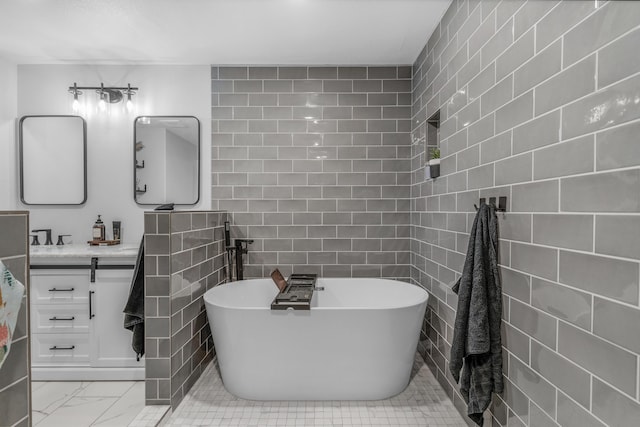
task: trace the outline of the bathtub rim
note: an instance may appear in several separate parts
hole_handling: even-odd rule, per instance
[[[262,280],[269,280],[269,278],[260,278],[244,279],[241,281],[228,282],[215,286],[204,293],[203,298],[205,304],[223,309],[240,310],[259,310],[281,312],[295,312],[297,313],[315,311],[319,310],[323,311],[328,310],[355,310],[359,311],[364,310],[390,310],[403,309],[418,306],[424,303],[428,303],[430,296],[429,292],[421,286],[416,284],[393,279],[379,278],[365,278],[333,277],[328,278],[318,278],[321,279],[349,280],[354,279],[377,280],[386,280],[396,282],[418,288],[424,292],[424,297],[410,304],[389,306],[373,307],[355,307],[353,306],[339,307],[334,306],[330,307],[313,307],[309,310],[271,310],[270,304],[264,307],[242,307],[216,303],[211,301],[207,296],[215,289],[221,286],[230,285],[240,282],[246,282]],[[273,298],[278,294],[275,288]]]

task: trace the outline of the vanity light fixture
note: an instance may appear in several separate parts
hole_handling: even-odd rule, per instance
[[[101,112],[106,110],[108,104],[114,104],[123,100],[126,94],[126,100],[125,107],[128,112],[132,112],[134,108],[132,97],[139,90],[137,87],[133,87],[129,84],[125,87],[105,87],[103,82],[100,86],[90,87],[79,86],[75,83],[67,89],[73,96],[72,110],[76,113],[79,111],[80,107],[78,96],[83,94],[82,90],[95,90],[99,97],[98,108]]]

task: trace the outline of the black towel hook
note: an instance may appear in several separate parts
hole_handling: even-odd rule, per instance
[[[498,199],[498,204],[496,207],[496,197],[490,197],[489,200],[488,204],[494,207],[497,212],[506,212],[507,198],[506,196],[500,196]],[[479,200],[480,206],[481,206],[486,203],[486,198],[480,198]],[[476,212],[479,208],[475,203],[474,206],[476,210]]]

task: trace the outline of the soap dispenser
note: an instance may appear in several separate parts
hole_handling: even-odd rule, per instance
[[[96,241],[102,241],[106,240],[106,228],[102,220],[101,219],[101,215],[98,215],[98,219],[97,220],[93,226],[92,231],[93,240]]]

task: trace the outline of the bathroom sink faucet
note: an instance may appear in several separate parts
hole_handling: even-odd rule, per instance
[[[255,241],[251,239],[235,239],[235,244],[236,266],[236,280],[243,280],[244,273],[243,264],[243,254],[248,253],[248,245],[253,243]]]
[[[47,245],[53,245],[52,238],[52,230],[50,229],[35,229],[31,231],[34,233],[42,232],[46,232],[46,240],[44,244]]]
[[[63,238],[65,237],[69,237],[72,235],[66,234],[61,234],[58,236],[58,240],[56,244],[58,246],[60,246],[65,245]]]

